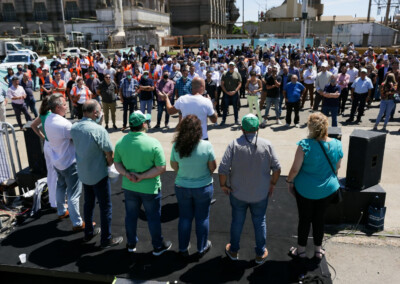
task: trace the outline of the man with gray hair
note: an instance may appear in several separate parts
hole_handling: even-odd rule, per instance
[[[71,220],[74,231],[82,231],[85,227],[85,223],[82,221],[79,210],[79,202],[82,186],[78,178],[77,167],[75,156],[75,148],[71,136],[71,122],[64,118],[67,111],[67,105],[64,97],[60,94],[53,94],[49,100],[49,107],[52,113],[47,118],[44,125],[44,129],[49,143],[50,153],[50,157],[58,176],[56,193],[57,211],[59,219],[63,219],[69,216]],[[65,207],[65,198],[67,194],[68,210]]]
[[[118,245],[122,242],[123,237],[112,237],[111,232],[112,207],[111,196],[111,189],[108,174],[108,166],[113,165],[113,148],[108,133],[104,128],[100,126],[103,115],[100,104],[94,99],[86,101],[83,105],[83,119],[71,127],[71,135],[75,148],[76,159],[79,179],[82,181],[84,192],[84,219],[86,225],[84,231],[85,235],[84,240],[85,242],[89,241],[95,236],[101,232],[101,247],[106,248]],[[93,223],[93,214],[96,198],[99,204],[100,210],[101,228],[94,228]]]

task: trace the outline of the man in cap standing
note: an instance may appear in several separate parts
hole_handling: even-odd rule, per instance
[[[241,88],[242,80],[241,76],[235,69],[235,63],[231,61],[229,64],[229,70],[222,75],[221,80],[221,87],[224,93],[223,100],[223,116],[221,126],[225,124],[229,105],[230,103],[233,105],[234,113],[235,124],[239,125],[238,116],[238,101],[239,97],[238,92]]]
[[[150,114],[145,115],[140,111],[136,111],[130,115],[129,123],[131,131],[116,143],[114,161],[117,170],[123,177],[122,188],[125,195],[125,207],[126,211],[125,224],[127,239],[127,244],[128,252],[132,252],[136,251],[136,245],[138,241],[137,232],[137,222],[140,212],[141,205],[143,204],[152,240],[153,249],[153,255],[158,256],[171,248],[172,243],[163,239],[161,228],[161,182],[160,175],[165,172],[166,168],[165,156],[160,142],[154,138],[147,136],[148,122],[152,119]]]
[[[357,118],[356,123],[360,123],[362,117],[364,113],[364,109],[367,97],[371,96],[371,93],[374,88],[371,79],[367,77],[367,69],[363,68],[361,70],[360,77],[356,78],[351,87],[352,89],[352,95],[351,93],[352,103],[350,118],[345,122],[353,122],[355,114],[358,106]]]
[[[323,96],[324,91],[326,86],[330,83],[330,79],[332,75],[332,73],[328,71],[327,70],[328,66],[328,62],[324,61],[321,65],[321,72],[318,73],[316,79],[315,84],[316,90],[314,102],[313,107],[313,111],[318,111],[319,105],[321,103]]]
[[[226,244],[225,253],[233,262],[239,259],[238,252],[240,248],[240,237],[246,217],[247,208],[250,208],[250,210],[255,231],[256,247],[256,263],[261,264],[265,262],[268,255],[268,251],[266,247],[266,211],[268,203],[268,198],[272,196],[276,184],[280,175],[281,167],[270,141],[260,138],[258,140],[259,118],[252,114],[248,114],[242,118],[242,129],[243,135],[229,144],[222,159],[219,169],[219,180],[221,189],[229,196],[232,209],[232,219],[230,235],[230,243]],[[227,183],[229,175],[230,184]]]

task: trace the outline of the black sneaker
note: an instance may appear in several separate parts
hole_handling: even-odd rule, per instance
[[[112,247],[119,245],[123,241],[123,237],[121,236],[117,236],[119,237],[111,237],[113,238],[109,240],[108,243],[104,244],[101,245],[101,248],[104,249]]]
[[[83,239],[83,242],[88,242],[92,240],[96,235],[100,234],[101,230],[101,228],[94,228],[93,233],[93,234],[89,236],[85,236]]]
[[[105,127],[105,129],[108,129],[109,128],[107,124]]]
[[[346,122],[349,122],[347,123],[352,122],[355,120],[351,118],[347,119]]]
[[[212,246],[212,244],[210,240],[207,240],[207,242],[206,246],[202,252],[199,252],[199,254],[201,257],[205,255],[205,254],[209,252]]]
[[[160,124],[157,124],[153,127],[156,128],[160,128]]]
[[[224,126],[226,122],[223,120],[222,122],[221,120],[220,126]]]
[[[188,258],[189,256],[189,250],[191,247],[191,245],[190,242],[186,250],[187,251],[179,251],[178,253],[181,258]]]
[[[134,244],[127,244],[126,247],[129,253],[136,252],[136,244],[132,245]]]
[[[169,241],[163,241],[162,247],[158,248],[153,250],[153,255],[158,256],[159,256],[172,247],[172,243]]]
[[[118,129],[118,127],[114,124],[113,123],[113,128],[116,129]]]

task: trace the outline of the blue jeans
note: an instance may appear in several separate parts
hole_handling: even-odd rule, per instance
[[[233,252],[238,252],[240,248],[240,238],[244,223],[246,218],[247,208],[250,208],[255,234],[255,238],[256,244],[255,251],[258,256],[262,256],[265,250],[266,246],[266,213],[268,202],[268,197],[265,199],[255,203],[250,203],[239,200],[232,195],[234,194],[230,194],[230,201],[232,209],[232,218],[230,238],[231,250]]]
[[[59,170],[55,168],[58,177],[57,181],[56,198],[58,215],[63,215],[66,211],[65,206],[65,197],[67,194],[67,199],[69,215],[73,226],[78,226],[82,225],[82,221],[79,210],[79,202],[81,194],[82,189],[82,185],[78,178],[77,167],[76,163],[74,163],[67,168],[63,170]]]
[[[378,125],[381,120],[383,116],[384,113],[385,115],[384,128],[387,124],[389,122],[392,110],[394,108],[395,104],[394,100],[381,100],[380,103],[380,108],[379,113],[376,120],[375,125],[376,126]]]
[[[158,101],[157,107],[158,111],[157,116],[157,124],[159,125],[161,121],[163,112],[165,111],[165,124],[166,126],[169,122],[169,115],[166,108],[166,102],[164,101]]]
[[[327,106],[323,106],[322,109],[322,113],[328,117],[330,113],[332,116],[332,127],[337,127],[337,117],[339,109],[339,107]]]
[[[140,108],[142,113],[145,114],[145,110],[147,109],[147,113],[150,114],[151,114],[152,107],[153,101],[152,99],[148,100],[140,100]]]
[[[209,217],[211,200],[213,195],[213,185],[212,183],[206,186],[198,188],[186,188],[175,185],[175,190],[179,208],[179,223],[178,227],[179,251],[186,251],[188,247],[190,239],[193,218],[195,218],[196,228],[197,246],[198,252],[203,252],[207,244],[209,229]]]
[[[111,225],[112,213],[111,190],[110,183],[108,175],[101,180],[97,183],[93,185],[89,185],[83,184],[84,194],[84,210],[85,232],[85,236],[88,237],[93,236],[93,216],[96,199],[96,197],[99,204],[100,209],[101,231],[101,245],[107,244],[111,237]]]
[[[129,110],[129,117],[133,112],[134,110],[137,106],[137,99],[136,97],[132,97],[126,98],[124,96],[123,101],[123,127],[125,127],[127,126],[128,108]]]
[[[27,108],[29,108],[34,115],[36,119],[37,116],[38,118],[38,113],[36,108],[35,106],[36,102],[34,98],[33,98],[29,100],[24,99],[26,100],[25,101]]]
[[[162,247],[163,243],[163,238],[161,228],[161,223],[160,219],[161,215],[161,189],[158,194],[146,194],[124,189],[125,199],[125,207],[126,211],[125,224],[127,239],[128,244],[132,245],[136,245],[138,241],[137,232],[137,222],[139,215],[140,210],[142,203],[144,208],[147,219],[149,229],[152,240],[152,244],[155,249]]]
[[[232,96],[230,96],[224,93],[223,100],[223,116],[222,121],[224,121],[225,123],[226,120],[229,104],[231,104],[233,105],[234,113],[234,117],[235,121],[238,120],[238,93]]]
[[[266,100],[266,106],[265,113],[265,117],[268,116],[271,105],[273,104],[275,108],[275,111],[276,119],[279,119],[280,115],[280,109],[279,111],[280,105],[280,98],[271,98],[267,97]]]

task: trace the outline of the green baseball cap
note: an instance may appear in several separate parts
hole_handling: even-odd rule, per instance
[[[146,121],[151,120],[151,115],[149,114],[144,114],[139,110],[132,113],[129,118],[129,125],[132,127],[136,127],[142,124]]]
[[[250,132],[254,132],[258,130],[259,126],[259,121],[258,117],[252,114],[246,114],[242,119],[242,127],[245,131]]]

